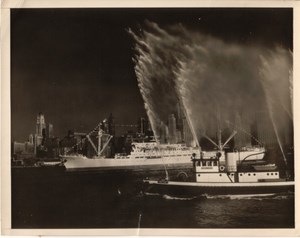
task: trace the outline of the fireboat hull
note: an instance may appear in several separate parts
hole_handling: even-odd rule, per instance
[[[265,182],[238,183],[215,183],[213,182],[209,183],[189,182],[179,182],[162,180],[160,181],[148,180],[144,180],[144,191],[145,193],[175,196],[176,197],[187,197],[203,195],[252,195],[256,196],[265,195],[272,195],[282,193],[294,193],[294,181],[287,181]]]

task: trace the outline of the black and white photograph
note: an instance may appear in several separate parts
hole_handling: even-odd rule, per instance
[[[117,7],[43,7],[9,8],[9,17],[10,73],[9,106],[9,157],[10,221],[12,230],[29,229],[142,229],[199,229],[198,236],[205,229],[283,229],[288,231],[296,228],[295,192],[294,95],[294,7],[182,7]]]

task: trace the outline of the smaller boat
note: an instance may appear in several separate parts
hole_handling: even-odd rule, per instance
[[[58,167],[63,166],[64,161],[58,158],[54,158],[50,159],[49,158],[47,159],[42,159],[38,161],[37,160],[36,166],[41,167]]]
[[[192,160],[194,171],[194,175],[190,181],[169,181],[168,178],[156,180],[147,179],[143,180],[145,186],[144,191],[146,193],[152,193],[164,195],[168,195],[178,197],[186,197],[202,195],[249,195],[260,196],[273,195],[279,193],[290,192],[294,192],[294,182],[284,178],[281,178],[279,172],[273,164],[268,165],[264,165],[264,167],[256,167],[263,170],[261,171],[251,168],[247,171],[244,167],[238,164],[239,161],[230,156],[228,157],[224,151],[216,152],[215,157],[206,158],[202,157],[198,158],[193,153]]]

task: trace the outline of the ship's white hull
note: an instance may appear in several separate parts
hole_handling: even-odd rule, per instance
[[[126,170],[157,169],[169,169],[174,167],[178,168],[181,167],[192,168],[191,157],[184,157],[180,156],[176,157],[169,157],[146,159],[148,158],[126,158],[122,159],[108,158],[101,158],[89,159],[85,157],[77,156],[68,156],[64,164],[67,171],[84,170],[118,170],[122,169]]]
[[[164,156],[160,153],[154,154],[156,153],[149,154],[147,159],[144,154],[144,158],[140,158],[133,157],[128,156],[120,158],[96,158],[90,159],[84,156],[77,155],[64,157],[66,161],[64,164],[67,171],[78,170],[115,170],[126,169],[131,170],[154,169],[170,169],[175,167],[178,168],[192,168],[191,157],[192,153],[197,152],[192,150],[187,153],[179,155],[174,154],[166,156]],[[258,151],[244,151],[242,152],[233,152],[231,156],[235,157],[240,160],[245,158],[252,154],[256,154]],[[259,160],[263,159],[263,153],[258,153],[260,154],[254,156],[252,159]]]

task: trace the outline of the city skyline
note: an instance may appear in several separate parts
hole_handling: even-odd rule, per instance
[[[74,129],[85,132],[89,130],[110,113],[114,115],[118,123],[130,124],[136,122],[136,118],[145,116],[144,103],[140,94],[134,70],[133,55],[133,40],[127,31],[130,27],[136,30],[142,30],[145,20],[151,20],[160,24],[183,24],[190,28],[195,29],[216,36],[225,41],[247,45],[260,44],[266,46],[277,44],[281,45],[292,50],[292,9],[246,9],[240,10],[230,9],[84,9],[13,9],[11,16],[11,93],[12,139],[21,140],[26,140],[33,131],[36,114],[41,111],[47,116],[47,122],[51,122],[54,126],[54,134],[60,137],[66,134],[68,129]]]

